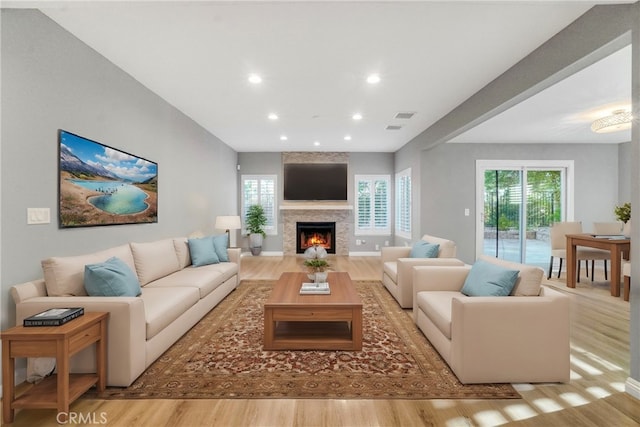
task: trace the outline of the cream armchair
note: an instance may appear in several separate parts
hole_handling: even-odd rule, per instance
[[[440,245],[439,249],[438,258],[409,258],[412,247],[383,247],[381,253],[383,268],[382,282],[402,308],[411,308],[413,305],[412,268],[415,266],[434,265],[465,265],[462,261],[455,259],[456,253],[456,244],[452,241],[428,235],[424,235],[421,239],[427,242]]]
[[[569,297],[547,287],[539,287],[544,271],[536,267],[494,260],[498,263],[520,271],[512,296],[488,297],[469,297],[460,292],[472,266],[437,266],[415,267],[413,275],[414,293],[413,314],[415,323],[448,364],[462,383],[568,382],[570,377],[569,314]],[[535,294],[531,296],[518,296],[524,293]]]

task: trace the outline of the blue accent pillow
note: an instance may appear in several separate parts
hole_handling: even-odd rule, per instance
[[[189,239],[188,240],[189,249],[193,267],[196,267],[206,265],[219,263],[220,262],[214,246],[213,236],[209,236],[201,238]]]
[[[508,296],[512,292],[519,274],[519,270],[510,270],[498,265],[482,260],[478,260],[472,267],[461,290],[464,295],[471,296]]]
[[[220,262],[229,262],[228,252],[227,251],[228,241],[228,237],[226,233],[219,235],[213,236],[213,242],[215,251],[218,257]]]
[[[414,244],[411,250],[410,255],[411,258],[437,258],[439,253],[439,244],[432,244],[427,242],[422,239]]]
[[[116,257],[111,257],[106,262],[85,265],[84,274],[84,286],[89,296],[131,296],[133,297],[141,295],[141,288],[138,278],[131,268],[123,261]]]

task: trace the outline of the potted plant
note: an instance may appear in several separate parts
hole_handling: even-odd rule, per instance
[[[264,228],[267,222],[267,218],[265,214],[264,209],[261,205],[256,204],[249,206],[246,216],[245,222],[249,239],[249,248],[253,256],[261,253],[263,239],[266,235]]]
[[[630,228],[631,210],[631,204],[628,202],[620,206],[616,206],[614,210],[615,215],[618,220],[624,223],[623,231],[623,235],[630,236],[630,232],[631,232]]]
[[[315,282],[324,283],[327,281],[327,273],[325,269],[329,267],[329,263],[324,259],[308,259],[304,261],[304,265],[308,267],[310,272],[313,276]]]

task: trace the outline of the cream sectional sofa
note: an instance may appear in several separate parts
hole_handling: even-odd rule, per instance
[[[407,246],[405,247],[396,246],[388,247],[382,247],[381,251],[381,255],[383,266],[383,272],[382,281],[384,285],[396,300],[402,308],[412,308],[413,304],[413,288],[412,284],[413,278],[413,267],[417,266],[434,265],[464,265],[463,262],[455,258],[456,254],[456,246],[453,241],[425,234],[421,240],[434,244],[439,244],[438,258],[410,258],[410,255],[412,247]]]
[[[413,316],[416,324],[448,364],[462,383],[568,382],[570,377],[570,336],[569,297],[548,287],[542,287],[541,282],[544,272],[541,268],[508,262],[489,257],[480,257],[486,261],[519,271],[514,288],[509,296],[466,296],[460,292],[472,266],[439,266],[415,267],[413,276],[414,292]]]
[[[16,324],[21,324],[24,318],[49,308],[82,307],[88,312],[102,311],[111,313],[108,324],[108,371],[107,386],[128,386],[153,362],[233,290],[239,284],[240,248],[228,249],[229,261],[196,267],[192,266],[187,238],[175,238],[146,243],[131,243],[90,254],[68,257],[54,257],[42,261],[44,278],[13,286],[10,291],[16,304]],[[84,265],[102,262],[114,256],[122,260],[137,274],[141,287],[141,295],[137,297],[88,296],[84,288]],[[71,372],[95,372],[94,349],[90,348],[73,357]]]

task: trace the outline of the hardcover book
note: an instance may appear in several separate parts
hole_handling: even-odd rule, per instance
[[[330,294],[329,284],[325,282],[326,283],[303,283],[300,289],[300,294]]]
[[[64,324],[71,320],[83,315],[84,313],[84,308],[80,307],[76,307],[72,308],[61,308],[49,309],[45,311],[26,318],[23,321],[23,326],[27,327],[36,326],[59,326]]]

